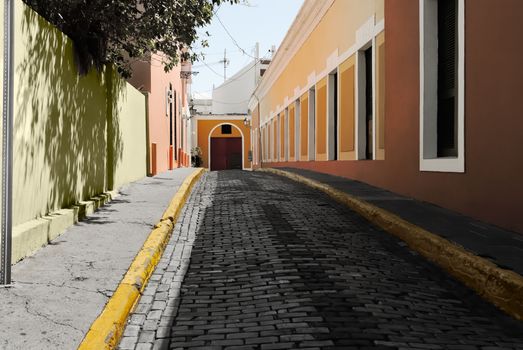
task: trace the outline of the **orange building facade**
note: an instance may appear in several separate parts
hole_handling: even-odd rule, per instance
[[[245,123],[246,115],[216,115],[204,116],[198,115],[193,118],[194,128],[195,142],[201,151],[202,167],[206,168],[212,171],[217,170],[226,170],[233,169],[248,170],[252,169],[251,158],[249,155],[251,148],[251,130],[249,125]]]
[[[154,175],[177,167],[190,166],[190,143],[188,129],[188,120],[189,115],[187,94],[190,81],[190,74],[182,74],[182,72],[190,72],[190,64],[180,64],[168,73],[164,71],[161,54],[154,54],[148,60],[140,61],[133,64],[133,77],[128,81],[148,96],[148,121],[147,125],[148,145],[148,173]]]
[[[518,41],[518,24],[523,18],[523,1],[505,0],[502,7],[496,0],[306,0],[249,103],[253,134],[253,167],[291,167],[308,169],[354,179],[416,199],[429,202],[510,230],[523,233],[523,224],[519,202],[523,194],[523,185],[518,180],[523,170],[523,159],[508,156],[523,146],[521,135],[523,103],[517,92],[523,91],[521,68],[523,48],[512,44]],[[501,54],[492,55],[493,46]]]

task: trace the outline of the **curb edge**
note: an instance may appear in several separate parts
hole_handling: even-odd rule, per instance
[[[375,225],[406,242],[410,248],[445,270],[458,280],[473,290],[485,299],[516,319],[523,321],[523,277],[515,272],[501,268],[490,261],[478,256],[458,245],[407,221],[387,211],[330,186],[294,173],[272,168],[265,168],[257,170],[285,177],[326,193],[335,200],[347,206]]]
[[[119,343],[129,315],[137,303],[151,275],[159,261],[172,232],[177,219],[194,185],[206,170],[198,168],[187,176],[172,199],[161,220],[156,224],[134,259],[125,275],[97,318],[91,325],[89,330],[78,347],[79,350],[98,349],[114,349]]]

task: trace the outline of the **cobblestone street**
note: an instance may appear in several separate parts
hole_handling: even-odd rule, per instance
[[[523,326],[502,313],[409,249],[401,241],[373,226],[353,212],[321,193],[285,179],[264,173],[235,171],[207,172],[195,187],[175,227],[172,238],[135,311],[130,319],[119,349],[377,349],[445,349],[466,350],[523,349]]]

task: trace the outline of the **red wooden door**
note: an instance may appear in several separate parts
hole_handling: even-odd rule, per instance
[[[211,159],[210,170],[212,171],[217,170],[242,169],[242,138],[211,138]]]

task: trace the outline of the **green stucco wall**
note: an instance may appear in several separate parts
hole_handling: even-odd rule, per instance
[[[118,89],[113,89],[115,93],[114,98],[113,126],[109,133],[110,137],[113,141],[114,148],[112,166],[113,179],[111,189],[116,189],[123,185],[146,176],[147,165],[146,118],[146,103],[145,96],[139,91],[129,84],[124,81],[115,73],[113,75],[114,81],[118,82]]]
[[[13,202],[13,224],[18,225],[75,203],[142,177],[146,176],[146,163],[145,96],[121,79],[110,68],[101,73],[92,70],[87,76],[78,76],[76,68],[71,40],[18,0],[15,11],[15,94]]]

